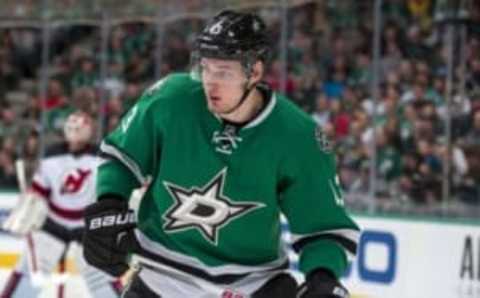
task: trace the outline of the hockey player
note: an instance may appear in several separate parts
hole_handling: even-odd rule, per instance
[[[95,199],[95,185],[97,168],[100,159],[96,155],[95,148],[90,145],[93,133],[93,125],[91,117],[82,112],[74,112],[67,118],[64,128],[65,142],[48,149],[46,155],[40,162],[32,180],[31,188],[22,198],[19,205],[6,221],[4,228],[9,231],[18,234],[26,234],[26,249],[1,294],[1,298],[30,298],[39,297],[42,287],[42,283],[53,282],[47,278],[59,267],[60,272],[65,269],[64,258],[70,244],[75,241],[81,244],[81,239],[84,222],[83,218],[85,207]],[[113,298],[119,296],[120,288],[120,283],[113,280],[110,276],[87,264],[81,252],[75,256],[75,264],[82,276],[84,277],[92,298]],[[58,297],[64,297],[64,288],[61,284],[58,289]]]
[[[329,144],[322,132],[307,115],[282,95],[274,92],[261,82],[270,50],[264,22],[256,15],[225,10],[214,17],[196,39],[196,47],[192,55],[193,69],[191,74],[172,74],[152,86],[124,117],[118,127],[102,141],[101,150],[108,160],[100,166],[97,184],[97,201],[86,209],[86,226],[84,238],[85,256],[89,263],[115,276],[121,275],[128,268],[127,259],[130,252],[138,256],[141,270],[132,279],[123,297],[162,298],[194,297],[199,298],[294,298],[346,298],[348,293],[338,280],[347,266],[347,257],[355,253],[359,229],[345,211],[336,173],[334,157]],[[300,256],[299,265],[307,281],[298,287],[295,280],[287,273],[288,263],[286,248],[281,240],[280,213],[288,219],[296,249]],[[151,182],[140,204],[136,223],[127,202],[132,189]]]

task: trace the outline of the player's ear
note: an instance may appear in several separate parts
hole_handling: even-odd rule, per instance
[[[258,61],[253,64],[251,76],[250,81],[252,85],[255,84],[259,83],[263,77],[265,72],[265,67],[263,62],[259,61]]]

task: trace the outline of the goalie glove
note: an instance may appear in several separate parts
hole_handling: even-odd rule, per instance
[[[349,298],[350,296],[347,290],[335,277],[330,271],[323,269],[318,269],[308,274],[306,281],[300,288],[297,294],[297,298]]]
[[[23,235],[40,228],[44,223],[47,217],[49,208],[45,199],[33,192],[28,192],[20,198],[20,204],[14,209],[6,220],[3,225],[3,229],[14,234]]]
[[[135,237],[134,230],[136,226],[134,212],[129,210],[127,201],[119,198],[105,198],[88,206],[85,211],[85,219],[86,223],[83,237],[84,257],[89,264],[107,273],[116,277],[123,275],[129,269],[128,260],[129,253],[134,251],[138,244]]]

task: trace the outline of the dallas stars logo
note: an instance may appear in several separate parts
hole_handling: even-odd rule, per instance
[[[188,190],[182,187],[166,181],[164,183],[170,195],[175,200],[175,204],[167,210],[164,216],[166,222],[164,226],[165,231],[173,232],[193,228],[197,228],[206,239],[216,245],[218,241],[218,231],[230,222],[258,208],[266,206],[260,203],[246,202],[234,202],[223,194],[223,189],[226,176],[226,168],[224,168],[209,182],[201,188],[194,187]]]

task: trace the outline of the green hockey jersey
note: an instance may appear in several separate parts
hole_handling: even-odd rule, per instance
[[[123,118],[117,128],[104,139],[101,146],[102,152],[112,157],[98,169],[97,195],[114,194],[127,198],[133,189],[150,180],[149,186],[141,202],[138,214],[138,239],[143,248],[165,264],[217,282],[215,275],[242,274],[263,270],[271,270],[284,266],[288,256],[281,236],[280,215],[284,214],[288,221],[294,245],[300,256],[299,263],[301,271],[306,273],[318,267],[327,267],[340,277],[347,265],[347,255],[355,253],[358,236],[358,227],[346,213],[335,169],[335,161],[328,141],[309,116],[280,94],[272,93],[267,105],[259,115],[237,131],[208,110],[201,83],[191,79],[188,74],[172,74],[151,87]]]

